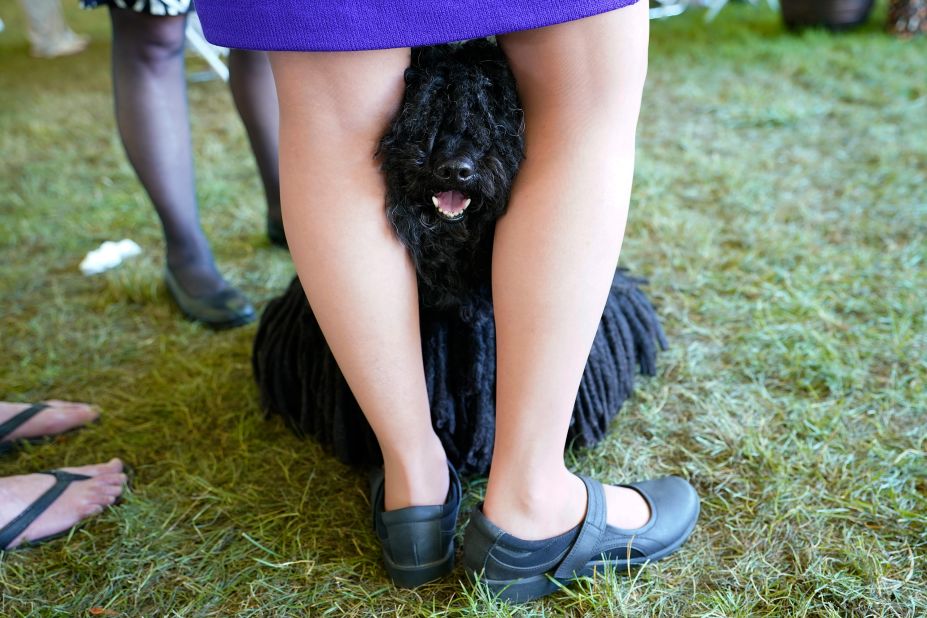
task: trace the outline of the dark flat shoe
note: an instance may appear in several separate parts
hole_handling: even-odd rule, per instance
[[[288,248],[287,240],[282,222],[267,217],[267,235],[271,244],[284,248]]]
[[[238,327],[254,321],[256,317],[256,312],[250,301],[237,289],[230,287],[208,296],[196,297],[189,295],[176,280],[170,269],[166,267],[164,276],[167,289],[171,297],[187,318],[205,325],[216,330]]]
[[[385,566],[393,582],[399,587],[412,588],[437,579],[449,573],[453,568],[455,552],[455,531],[461,496],[461,486],[455,469],[449,462],[450,485],[444,505],[410,507],[389,511],[384,511],[384,477],[381,469],[371,478],[371,496],[374,528],[381,543]]]
[[[579,526],[557,537],[536,541],[527,541],[506,533],[487,519],[479,506],[473,510],[464,541],[464,563],[468,576],[486,585],[491,592],[503,600],[519,603],[536,599],[551,593],[575,579],[603,572],[606,565],[617,570],[658,560],[676,551],[693,532],[699,513],[699,499],[693,487],[683,479],[671,476],[627,485],[643,496],[651,510],[650,520],[643,526],[633,530],[617,528],[607,525],[605,495],[601,483],[587,477],[581,477],[586,486],[588,498],[586,516]]]

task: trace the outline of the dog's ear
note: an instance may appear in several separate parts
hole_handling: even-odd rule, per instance
[[[411,55],[411,68],[416,69],[425,69],[435,66],[448,57],[451,51],[451,45],[434,45],[432,46],[424,46],[412,48]]]
[[[492,39],[484,38],[467,41],[458,47],[458,56],[459,60],[466,64],[482,66],[487,63],[497,66],[507,66],[507,61],[501,48]]]
[[[491,59],[497,56],[501,56],[501,49],[493,39],[486,38],[469,40],[460,45],[459,49],[466,54],[469,59],[476,61]]]
[[[405,70],[404,75],[404,80],[407,85],[413,84],[419,79],[421,71],[417,67],[411,66]]]

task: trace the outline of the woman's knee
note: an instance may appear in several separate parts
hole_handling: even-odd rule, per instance
[[[145,64],[154,67],[166,62],[182,60],[185,44],[185,36],[186,16],[153,16],[111,6],[111,14],[114,42],[120,53]]]
[[[284,124],[295,122],[306,123],[314,129],[333,136],[371,138],[378,138],[398,109],[402,99],[404,85],[403,74],[409,63],[410,53],[408,49],[390,49],[364,52],[330,52],[320,53],[274,52],[270,54],[281,110],[281,119]]]

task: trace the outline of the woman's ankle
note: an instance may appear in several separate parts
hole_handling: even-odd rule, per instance
[[[509,477],[491,474],[483,509],[484,515],[503,530],[523,540],[538,540],[551,538],[567,531],[584,521],[586,510],[587,493],[583,480],[564,468],[539,475],[513,475]],[[629,487],[605,485],[604,489],[608,524],[623,529],[634,529],[646,524],[651,516],[649,506],[640,493]]]
[[[389,511],[412,506],[439,505],[445,503],[450,483],[446,454],[438,438],[419,441],[415,448],[399,448],[390,453],[384,448],[385,494],[385,509]]]
[[[503,530],[521,539],[528,540],[537,540],[550,538],[568,531],[580,523],[584,517],[586,505],[586,492],[582,480],[563,468],[543,475],[536,474],[503,476],[491,473],[483,508],[484,515]]]

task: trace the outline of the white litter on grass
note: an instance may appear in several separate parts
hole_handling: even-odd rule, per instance
[[[141,253],[141,247],[129,238],[117,242],[111,241],[104,241],[99,248],[89,252],[79,265],[81,272],[85,275],[91,275],[98,274],[111,269],[122,263],[124,259],[135,256]]]

